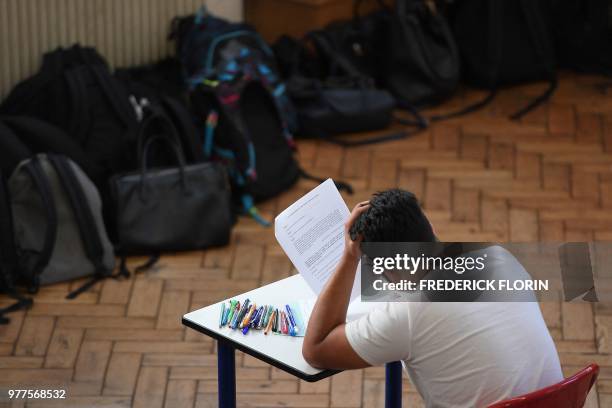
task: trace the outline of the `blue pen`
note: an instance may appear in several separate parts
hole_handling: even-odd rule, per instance
[[[253,323],[253,322],[257,317],[259,313],[259,309],[258,309],[253,312],[253,315],[250,322],[243,327],[242,330],[243,335],[246,335],[248,332]]]
[[[291,309],[289,305],[286,305],[287,315],[289,319],[291,326],[291,335],[296,336],[299,330],[299,329],[296,324],[296,322]]]
[[[264,307],[262,306],[261,306],[258,311],[257,315],[256,315],[252,325],[253,328],[258,329],[263,318]]]

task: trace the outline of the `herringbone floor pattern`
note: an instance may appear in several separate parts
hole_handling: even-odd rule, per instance
[[[543,85],[538,84],[501,91],[496,101],[479,113],[432,126],[429,130],[404,141],[350,149],[311,140],[299,143],[301,164],[312,173],[351,180],[357,193],[346,197],[349,206],[366,198],[374,191],[397,186],[414,191],[422,200],[441,240],[505,241],[554,240],[612,240],[612,99],[601,86],[602,78],[565,76],[551,103],[531,113],[519,123],[508,121],[505,116],[540,92]],[[163,256],[158,268],[125,282],[108,280],[72,301],[63,300],[71,284],[46,287],[37,295],[35,306],[26,313],[16,313],[10,326],[0,327],[0,387],[3,399],[8,388],[66,388],[69,399],[61,401],[0,402],[0,406],[159,407],[216,407],[216,368],[214,342],[180,325],[181,314],[295,272],[276,243],[271,229],[263,228],[248,219],[241,219],[234,231],[231,246],[220,249]],[[240,406],[275,407],[382,407],[385,374],[382,368],[346,372],[315,384],[304,383],[248,356],[238,355],[238,400]],[[596,392],[590,395],[587,407],[612,407],[612,304],[543,304],[544,315],[559,351],[567,375],[594,361],[603,366]],[[260,207],[265,216],[272,217],[315,184],[302,181],[290,191]],[[404,401],[407,407],[421,407],[421,400],[406,380]],[[481,95],[473,91],[446,104],[444,108],[461,105]]]

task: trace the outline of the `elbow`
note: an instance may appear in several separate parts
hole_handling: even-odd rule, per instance
[[[310,365],[316,368],[324,368],[322,363],[320,360],[319,355],[316,351],[316,347],[310,344],[305,342],[302,348],[302,355],[305,361]]]

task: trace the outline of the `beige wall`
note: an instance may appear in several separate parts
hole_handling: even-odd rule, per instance
[[[241,21],[243,18],[243,11],[242,0],[208,0],[207,3],[210,10],[214,13],[225,17],[234,21]]]
[[[202,0],[0,0],[0,97],[5,95],[16,82],[38,70],[43,52],[64,45],[68,45],[76,42],[97,47],[113,66],[123,66],[145,63],[167,55],[172,51],[172,45],[166,39],[169,24],[173,16],[188,14],[199,8],[206,1]],[[242,0],[207,0],[209,10],[233,20],[242,20]]]

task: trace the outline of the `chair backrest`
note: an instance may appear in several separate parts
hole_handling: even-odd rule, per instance
[[[596,364],[591,364],[570,377],[560,382],[530,393],[498,402],[488,407],[489,408],[582,408],[591,388],[595,382],[599,373],[599,366]]]
[[[582,408],[588,395],[589,391],[597,378],[599,371],[599,366],[596,364],[591,364],[572,376],[558,383],[522,396],[516,397],[503,401],[492,404],[487,408]]]

